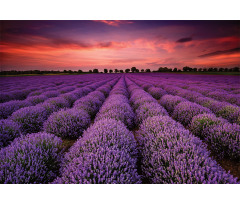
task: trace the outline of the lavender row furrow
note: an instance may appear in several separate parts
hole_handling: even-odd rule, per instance
[[[166,95],[166,94],[158,101],[162,106],[166,108],[173,118],[178,121],[190,130],[194,135],[198,136],[209,144],[211,148],[211,150],[215,152],[218,158],[222,159],[223,157],[235,160],[240,160],[240,126],[236,124],[230,124],[225,120],[221,118],[217,118],[208,108],[204,107],[193,102],[188,101],[185,99],[178,96]],[[172,88],[172,93],[174,90]]]
[[[83,137],[76,142],[65,156],[61,171],[61,177],[57,178],[53,183],[101,183],[112,184],[117,183],[121,184],[128,183],[141,183],[140,176],[138,175],[136,166],[137,160],[137,153],[136,142],[132,133],[128,130],[124,124],[132,126],[134,115],[128,103],[127,93],[124,80],[122,77],[111,91],[108,98],[107,98],[96,117],[93,125],[84,132]],[[125,116],[126,113],[129,116]],[[118,99],[121,101],[116,101]]]
[[[139,131],[137,133],[137,137],[139,142],[142,158],[141,167],[144,175],[150,183],[237,183],[237,179],[220,167],[215,160],[212,159],[206,145],[198,138],[193,135],[180,124],[167,115],[161,114],[149,116],[144,119],[140,125]],[[142,94],[145,95],[145,103],[148,103],[153,100],[152,96],[147,94],[129,79],[128,84],[129,91],[136,94],[136,90],[142,90]],[[137,100],[133,100],[133,104],[135,104]]]

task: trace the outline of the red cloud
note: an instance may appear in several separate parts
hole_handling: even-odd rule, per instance
[[[119,26],[121,24],[129,24],[134,23],[132,21],[120,20],[94,20],[95,22],[99,22],[104,23],[111,26]]]

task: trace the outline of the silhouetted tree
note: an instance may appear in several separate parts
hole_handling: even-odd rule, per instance
[[[139,69],[134,70],[138,73],[139,73]]]
[[[109,72],[110,73],[112,73],[114,71],[110,69]]]
[[[141,72],[144,72],[144,69],[141,69]]]
[[[192,71],[193,69],[187,66],[185,66],[184,68],[183,66],[183,71],[189,72],[187,71]]]
[[[120,71],[117,69],[116,68],[114,72],[117,73]]]
[[[152,71],[150,69],[146,69],[145,72],[149,72],[148,73]]]
[[[131,70],[131,72],[134,72],[132,73],[136,72],[136,67],[132,67]]]
[[[93,69],[93,73],[99,73],[99,70],[97,69]]]
[[[108,73],[108,69],[104,69],[104,73]]]
[[[89,73],[92,73],[92,70],[89,70]]]
[[[129,73],[130,71],[130,69],[125,69],[125,73]]]
[[[240,68],[238,67],[234,67],[233,70],[235,72],[239,72],[240,70]]]
[[[173,72],[177,72],[177,68],[175,68],[174,67]]]
[[[202,70],[202,68],[200,68],[199,67],[198,72],[201,72]]]
[[[197,72],[197,68],[193,68],[193,71],[196,72]]]
[[[120,73],[124,73],[124,71],[122,70],[120,70]]]
[[[83,71],[79,69],[78,72],[78,73],[82,73]]]

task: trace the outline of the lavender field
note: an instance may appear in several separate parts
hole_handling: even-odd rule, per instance
[[[239,76],[212,75],[197,75],[157,73],[136,73],[134,74],[97,74],[48,76],[2,77],[0,81],[1,90],[0,95],[0,183],[15,184],[43,183],[56,184],[167,184],[200,184],[204,183],[215,184],[234,184],[240,182],[240,85]]]

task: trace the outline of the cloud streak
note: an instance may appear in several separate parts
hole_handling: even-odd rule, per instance
[[[188,37],[184,38],[181,38],[176,41],[176,43],[182,43],[189,42],[193,40],[192,37]]]
[[[93,20],[96,22],[100,22],[106,24],[110,26],[114,26],[117,27],[122,24],[132,24],[133,22],[134,21],[130,21],[116,20]]]
[[[227,55],[236,53],[240,53],[240,47],[236,47],[236,48],[220,51],[218,51],[212,52],[198,56],[199,57],[201,58],[210,57],[222,55]]]

